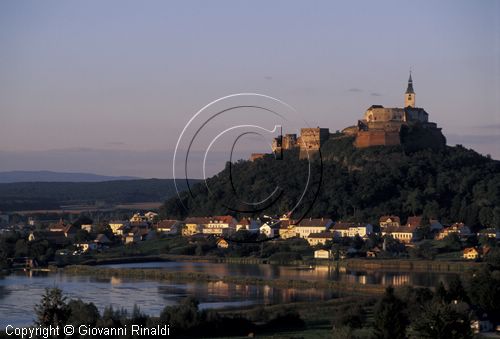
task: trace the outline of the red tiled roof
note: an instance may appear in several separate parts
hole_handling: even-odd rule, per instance
[[[178,223],[178,220],[170,220],[166,219],[158,222],[154,227],[158,229],[159,228],[166,229],[173,228],[171,227]]]
[[[233,222],[234,218],[233,217],[229,215],[224,215],[226,216],[215,216],[211,218],[213,222],[214,221],[217,221],[219,223],[225,223],[229,224]]]
[[[208,217],[189,217],[184,220],[185,225],[186,224],[207,224],[209,223],[211,219]]]
[[[333,230],[347,230],[351,227],[355,227],[358,226],[354,223],[350,222],[336,222],[332,227]]]
[[[399,216],[391,215],[384,215],[386,216],[381,216],[379,219],[379,223],[381,222],[385,222],[389,219],[393,220],[393,222],[397,222],[400,223],[400,218]]]
[[[407,226],[414,227],[419,226],[421,225],[422,217],[423,216],[416,216],[414,217],[408,217],[407,222]]]
[[[308,219],[302,219],[296,226],[302,227],[309,226],[309,227],[314,226],[322,226],[326,227],[330,222],[331,224],[331,219],[327,218],[310,218]]]

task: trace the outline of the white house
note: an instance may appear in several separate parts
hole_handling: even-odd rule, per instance
[[[280,223],[279,220],[270,220],[262,225],[261,227],[260,225],[259,231],[260,233],[265,235],[269,238],[275,237],[279,235],[279,227]]]
[[[332,259],[333,257],[332,251],[331,250],[327,250],[322,249],[314,251],[314,258],[319,259]]]
[[[310,218],[308,219],[302,219],[299,223],[295,224],[295,230],[299,237],[307,239],[311,233],[319,233],[327,231],[333,223],[332,219],[318,218]]]

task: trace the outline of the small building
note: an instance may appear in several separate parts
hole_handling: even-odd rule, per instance
[[[260,219],[242,218],[236,225],[236,231],[242,230],[246,230],[246,231],[258,233],[261,225]]]
[[[351,237],[359,236],[363,238],[367,238],[371,234],[373,233],[373,226],[370,224],[359,224],[353,223],[337,222],[331,227],[331,231],[338,237]]]
[[[130,222],[126,220],[114,220],[109,222],[109,225],[113,234],[118,235],[123,235],[125,232],[130,226]]]
[[[147,221],[151,222],[156,221],[154,220],[158,217],[158,213],[150,211],[146,213],[145,212],[144,216]]]
[[[64,232],[57,232],[44,231],[40,232],[31,232],[28,236],[28,241],[32,242],[34,241],[43,240],[47,240],[50,244],[58,246],[62,246],[70,243],[70,240],[65,236]]]
[[[180,227],[180,221],[176,220],[172,220],[166,219],[160,221],[153,226],[153,227],[157,232],[167,234],[175,234],[179,231]]]
[[[97,250],[98,246],[98,244],[94,242],[83,242],[79,243],[75,243],[75,247],[83,252],[89,252],[95,250]]]
[[[209,219],[205,217],[189,217],[184,220],[184,226],[182,229],[182,235],[185,236],[191,236],[195,234],[202,233],[202,231],[204,227],[209,221]]]
[[[456,234],[461,238],[466,238],[470,236],[472,234],[469,227],[468,227],[462,223],[454,223],[454,224],[448,227],[444,228],[440,231],[439,232],[436,237],[437,240],[441,240],[445,238],[449,235],[452,234]]]
[[[314,251],[314,258],[317,259],[332,259],[333,257],[332,251],[331,250],[327,250],[322,249]]]
[[[314,233],[310,234],[307,240],[310,246],[323,245],[325,245],[327,241],[331,241],[335,238],[335,234],[331,232],[327,231],[326,232]]]
[[[81,227],[81,229],[87,232],[91,233],[92,231],[92,224],[82,224]]]
[[[377,246],[372,249],[367,251],[366,253],[366,257],[369,258],[376,258],[380,255],[381,249]]]
[[[148,222],[148,218],[146,216],[139,213],[135,213],[129,220],[131,222]]]
[[[229,243],[227,242],[228,241],[222,238],[219,238],[216,242],[218,248],[225,249],[227,249],[229,247]]]
[[[139,233],[129,232],[131,233],[127,233],[124,237],[124,243],[127,244],[131,244],[136,243],[140,241],[141,241],[141,236]]]
[[[295,228],[299,237],[306,239],[308,238],[310,234],[315,233],[319,233],[327,231],[333,223],[332,219],[326,218],[310,218],[308,219],[303,219],[299,222],[295,224]]]
[[[279,234],[280,225],[280,221],[278,220],[269,220],[260,227],[259,230],[260,234],[264,234],[266,237],[271,238],[277,237]]]
[[[233,234],[236,230],[237,220],[233,217],[229,215],[225,215],[223,216],[216,216],[208,218],[208,223],[203,225],[202,233],[207,234],[211,234],[220,236],[225,235]]]
[[[484,237],[494,239],[500,239],[500,233],[497,229],[493,228],[488,228],[480,231],[477,234],[478,237]]]
[[[476,248],[472,247],[468,247],[470,248],[465,248],[463,251],[463,258],[469,260],[474,260],[479,259],[480,255],[479,251]]]
[[[388,227],[397,227],[401,226],[400,219],[400,217],[392,215],[386,215],[379,218],[379,225],[381,229]]]
[[[279,229],[278,231],[280,238],[285,239],[293,238],[298,236],[297,230],[293,222],[288,216],[284,215],[279,221]]]
[[[396,227],[392,227],[392,226],[384,228],[381,233],[382,233],[382,236],[390,236],[397,240],[398,240],[404,243],[411,243],[411,242],[416,240],[416,235],[417,227],[413,226],[409,226],[405,225],[405,226]]]
[[[76,235],[77,231],[78,231],[76,227],[74,227],[70,224],[66,223],[61,219],[58,223],[49,225],[49,232],[58,233],[62,233],[67,238],[73,239]]]

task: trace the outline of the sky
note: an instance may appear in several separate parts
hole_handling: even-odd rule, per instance
[[[371,104],[381,104],[388,107],[402,107],[410,67],[412,71],[417,106],[423,107],[443,131],[450,145],[460,144],[500,160],[500,1],[229,1],[4,1],[0,2],[0,170],[47,170],[163,178],[172,177],[172,159],[179,136],[193,115],[210,102],[231,94],[245,92],[265,94],[291,105],[310,126],[328,127],[333,131],[355,124]],[[237,146],[241,157],[268,149],[266,142],[252,137]],[[207,162],[207,174],[217,173],[227,159],[227,153],[221,145]],[[207,143],[197,143],[192,150],[199,159],[204,154]],[[221,125],[215,122],[205,128],[206,134],[217,133]],[[244,112],[249,122],[255,113]],[[265,122],[272,130],[272,121]]]

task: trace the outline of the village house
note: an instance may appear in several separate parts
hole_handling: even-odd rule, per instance
[[[172,220],[167,219],[163,220],[162,220],[157,223],[153,225],[153,229],[160,233],[169,234],[177,234],[180,229],[181,225],[180,221],[176,220]]]
[[[141,236],[139,233],[129,232],[131,233],[127,233],[124,237],[124,244],[132,244],[141,241]]]
[[[270,220],[266,222],[259,228],[259,230],[260,234],[264,234],[266,237],[271,238],[277,237],[279,235],[280,225],[281,224],[280,220]]]
[[[391,236],[395,239],[407,244],[417,240],[418,229],[421,225],[422,217],[420,216],[416,216],[412,217],[408,217],[406,225],[397,227],[392,226],[388,226],[381,230],[382,236]]]
[[[332,259],[333,257],[332,251],[331,250],[327,250],[322,249],[314,251],[314,258],[317,259]]]
[[[148,211],[150,212],[145,213],[144,216],[146,220],[146,221],[150,222],[154,222],[159,215],[157,214],[159,213]]]
[[[417,227],[411,227],[404,225],[406,226],[394,227],[387,227],[381,232],[382,236],[390,236],[397,240],[398,240],[404,243],[409,243],[415,240],[416,240],[416,233]]]
[[[469,260],[474,260],[479,259],[480,255],[479,251],[476,248],[472,247],[468,247],[470,248],[465,248],[463,251],[463,258]]]
[[[406,226],[412,228],[417,228],[421,226],[422,224],[422,216],[411,216],[413,217],[408,217],[407,221]]]
[[[387,215],[379,218],[379,225],[381,229],[388,227],[397,227],[401,226],[400,219],[398,216],[391,215]]]
[[[327,241],[331,241],[335,238],[335,234],[333,232],[325,231],[326,232],[314,233],[310,234],[307,240],[310,246],[323,245],[325,245]]]
[[[218,248],[225,249],[227,249],[229,247],[229,243],[224,239],[223,238],[219,238],[216,242]]]
[[[54,233],[59,233],[63,234],[66,238],[73,239],[75,236],[78,230],[75,226],[74,228],[71,224],[68,224],[61,220],[57,223],[49,226],[49,232]]]
[[[483,237],[495,239],[499,239],[500,237],[500,233],[497,229],[493,228],[487,228],[478,232],[477,235],[479,237]]]
[[[28,236],[28,241],[33,242],[31,241],[42,240],[47,240],[48,243],[58,246],[62,246],[67,244],[71,241],[64,235],[64,232],[52,232],[48,231],[50,232],[31,232]]]
[[[216,235],[220,236],[233,234],[236,230],[237,220],[233,217],[229,215],[223,216],[216,216],[208,218],[208,223],[203,225],[202,234],[209,234]]]
[[[354,237],[357,235],[363,238],[367,238],[373,231],[373,226],[370,224],[359,224],[353,223],[337,222],[331,226],[331,230],[335,235],[337,237]]]
[[[376,258],[380,255],[381,249],[377,246],[376,246],[370,250],[369,249],[366,253],[366,257],[369,258]]]
[[[307,219],[303,219],[295,225],[295,230],[299,237],[306,239],[308,238],[310,234],[314,233],[318,233],[327,231],[333,223],[332,219],[318,218],[311,218]]]
[[[87,252],[95,250],[97,250],[98,246],[98,244],[94,242],[82,242],[80,243],[76,243],[74,244],[76,248],[83,252]]]
[[[448,227],[444,228],[440,231],[439,232],[436,238],[436,239],[441,240],[445,238],[449,235],[452,234],[457,234],[459,237],[464,238],[468,237],[472,234],[469,227],[465,226],[464,223],[454,223],[454,224]]]
[[[147,217],[139,213],[135,213],[129,220],[131,222],[147,222],[149,221]]]
[[[261,225],[260,219],[242,218],[236,225],[236,231],[243,230],[245,230],[251,232],[259,232],[259,229]]]
[[[125,231],[130,227],[130,222],[125,220],[126,221],[120,220],[114,220],[109,222],[109,225],[113,234],[120,236],[124,235]]]
[[[284,215],[283,217],[279,219],[279,227],[278,231],[279,237],[283,239],[287,239],[297,237],[297,231],[293,220],[289,219],[288,216]]]
[[[182,235],[185,236],[191,236],[198,233],[201,233],[205,225],[209,223],[209,218],[205,217],[189,217],[184,220],[184,226],[182,229]]]
[[[81,229],[89,233],[93,232],[92,231],[92,224],[82,224],[81,227]]]

